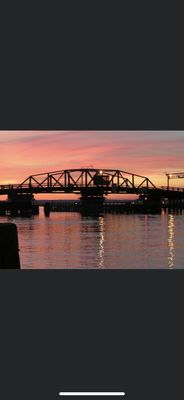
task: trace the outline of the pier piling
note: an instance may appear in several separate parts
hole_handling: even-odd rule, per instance
[[[15,224],[11,223],[0,223],[0,268],[4,268],[19,269],[20,267],[19,251],[18,244],[18,239],[17,228]]]

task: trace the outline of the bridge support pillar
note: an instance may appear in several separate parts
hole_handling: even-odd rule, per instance
[[[105,200],[104,196],[82,196],[80,199],[80,203],[81,211],[85,213],[98,213],[103,211],[103,207],[104,201]]]
[[[7,208],[13,216],[21,216],[28,217],[32,215],[39,214],[39,209],[38,205],[33,204],[34,198],[32,194],[25,195],[19,194],[21,195],[9,195],[8,198]]]
[[[5,202],[2,202],[1,200],[0,205],[0,216],[5,216],[6,214],[6,206]]]
[[[51,208],[49,203],[46,202],[44,206],[44,212],[45,216],[49,216],[50,214],[50,208]]]
[[[143,202],[142,205],[144,211],[159,212],[161,211],[162,205],[161,198],[159,197],[151,196],[148,194],[144,194],[146,195],[140,195],[139,197],[142,201]]]

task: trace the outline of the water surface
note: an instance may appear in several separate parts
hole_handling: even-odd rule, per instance
[[[20,254],[21,268],[42,268],[59,268],[64,269],[73,268],[128,269],[135,268],[147,269],[160,268],[168,269],[179,268],[184,268],[184,213],[180,214],[173,213],[169,214],[165,210],[159,215],[111,214],[107,214],[96,216],[83,216],[79,213],[69,212],[61,212],[51,213],[49,217],[45,217],[42,208],[40,208],[40,215],[29,218],[20,218],[0,217],[0,222],[8,221],[16,223],[18,230]]]

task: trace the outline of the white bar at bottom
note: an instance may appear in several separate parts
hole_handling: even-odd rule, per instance
[[[125,392],[60,392],[59,395],[62,396],[124,396],[125,394]]]

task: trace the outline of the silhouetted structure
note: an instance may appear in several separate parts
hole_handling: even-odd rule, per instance
[[[44,210],[45,216],[49,216],[50,214],[50,208],[51,208],[49,203],[47,201],[44,206]]]
[[[6,268],[19,269],[20,267],[19,253],[18,242],[17,228],[15,224],[11,223],[0,223],[0,268]]]
[[[10,206],[15,213],[33,214],[38,212],[33,203],[33,194],[42,193],[72,193],[79,194],[81,199],[80,204],[81,209],[94,211],[102,209],[105,196],[109,194],[138,194],[145,208],[157,208],[161,207],[163,203],[163,199],[167,199],[168,205],[177,204],[178,207],[183,204],[184,198],[184,189],[179,188],[157,187],[147,177],[120,170],[104,169],[70,169],[39,174],[30,176],[20,184],[8,185],[0,185],[0,195],[8,195]],[[45,214],[49,215],[49,205],[45,205]]]

